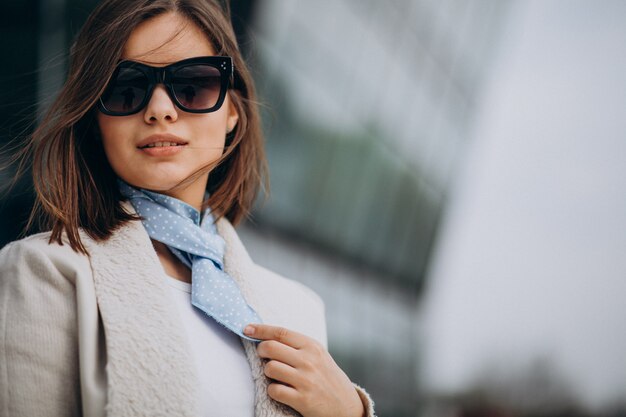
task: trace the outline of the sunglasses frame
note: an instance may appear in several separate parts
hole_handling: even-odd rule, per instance
[[[157,84],[163,84],[171,100],[177,107],[186,112],[193,113],[207,113],[216,111],[221,107],[223,103],[232,78],[234,74],[234,70],[231,57],[227,56],[202,56],[182,60],[163,67],[156,67],[133,61],[126,60],[119,63],[113,73],[106,87],[103,95],[99,98],[98,103],[99,110],[106,115],[115,116],[125,116],[135,114],[144,109],[151,99],[154,89]],[[215,68],[220,72],[220,90],[218,99],[215,105],[207,109],[191,109],[183,105],[176,96],[171,81],[173,76],[176,71],[187,66],[196,65],[198,64],[205,64]],[[106,95],[108,90],[113,86],[119,72],[124,68],[133,68],[143,73],[147,78],[149,83],[144,97],[137,109],[127,112],[118,112],[107,109],[102,98]]]

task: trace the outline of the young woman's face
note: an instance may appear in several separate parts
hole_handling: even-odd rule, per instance
[[[138,113],[127,116],[111,116],[98,112],[97,118],[107,159],[115,172],[121,179],[134,186],[168,194],[196,206],[202,201],[209,173],[204,174],[186,187],[167,191],[206,165],[219,159],[223,152],[226,133],[233,129],[239,117],[227,94],[224,104],[217,111],[209,113],[188,113],[175,106],[162,83],[155,87],[148,105]],[[214,50],[204,34],[194,23],[175,13],[167,13],[148,20],[134,29],[125,45],[122,58],[160,67],[191,57],[216,55]],[[168,143],[178,143],[169,147]]]

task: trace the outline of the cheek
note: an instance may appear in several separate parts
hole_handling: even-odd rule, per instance
[[[221,112],[216,112],[205,118],[200,123],[196,123],[192,126],[194,130],[193,135],[201,143],[213,149],[223,148],[225,142],[227,127],[227,118],[225,114]]]
[[[111,120],[111,117],[99,114],[97,118],[101,138],[106,157],[110,164],[115,167],[117,160],[120,159],[120,151],[123,147],[119,146],[124,139],[124,132],[128,130],[124,127],[124,123],[120,120]]]
[[[106,142],[110,142],[117,139],[118,141],[121,136],[121,133],[128,130],[125,126],[124,120],[118,117],[116,121],[113,116],[108,116],[99,114],[97,118],[98,124],[100,131],[102,140]]]
[[[98,113],[96,117],[97,122],[99,130],[100,130],[101,136],[104,140],[105,137],[110,137],[109,132],[113,129],[115,125],[111,119],[111,118],[106,116],[101,113]]]

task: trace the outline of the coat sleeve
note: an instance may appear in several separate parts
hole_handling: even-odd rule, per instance
[[[74,282],[67,278],[68,271],[63,266],[56,263],[45,253],[45,241],[34,239],[27,239],[7,245],[0,253],[0,415],[11,417],[28,416],[54,417],[80,415],[80,388],[78,358],[76,299]]]
[[[321,297],[310,288],[299,282],[286,279],[262,267],[257,265],[258,276],[262,276],[262,285],[255,289],[264,299],[275,299],[274,305],[281,303],[281,310],[289,311],[290,315],[276,314],[271,324],[284,326],[304,333],[314,338],[328,350],[327,332],[325,316],[325,304]],[[375,417],[374,402],[365,389],[354,382],[353,384],[365,409],[364,417]],[[289,296],[276,297],[277,288],[290,288]]]
[[[324,302],[319,295],[312,290],[301,283],[296,283],[302,288],[304,292],[308,293],[311,299],[315,300],[315,303],[318,307],[318,312],[317,316],[323,318],[318,326],[320,329],[318,339],[327,350],[328,348],[327,333],[326,329],[325,312],[325,306]],[[365,412],[364,417],[376,417],[374,409],[374,402],[366,390],[362,387],[355,383],[352,384],[354,386],[364,407]]]
[[[374,409],[374,402],[368,393],[362,387],[355,383],[353,384],[359,396],[364,407],[365,412],[364,417],[376,417]]]

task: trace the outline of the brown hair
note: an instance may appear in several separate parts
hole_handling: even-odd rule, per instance
[[[70,66],[66,82],[41,124],[32,135],[28,148],[33,157],[32,170],[36,199],[29,221],[29,227],[37,220],[41,228],[51,231],[50,242],[62,243],[63,232],[73,250],[87,254],[79,235],[79,228],[96,241],[107,240],[115,230],[127,222],[139,218],[124,211],[121,203],[123,198],[118,189],[115,175],[108,162],[101,142],[97,140],[98,130],[95,105],[103,92],[132,30],[140,23],[167,12],[176,12],[189,19],[205,32],[217,55],[231,55],[235,71],[233,88],[228,92],[239,116],[236,128],[226,139],[226,149],[216,168],[212,170],[207,187],[211,197],[202,206],[210,207],[216,218],[225,217],[235,224],[248,215],[260,185],[266,185],[266,165],[260,121],[253,82],[240,53],[230,19],[229,5],[221,5],[215,0],[104,0],[90,15],[70,49]]]

